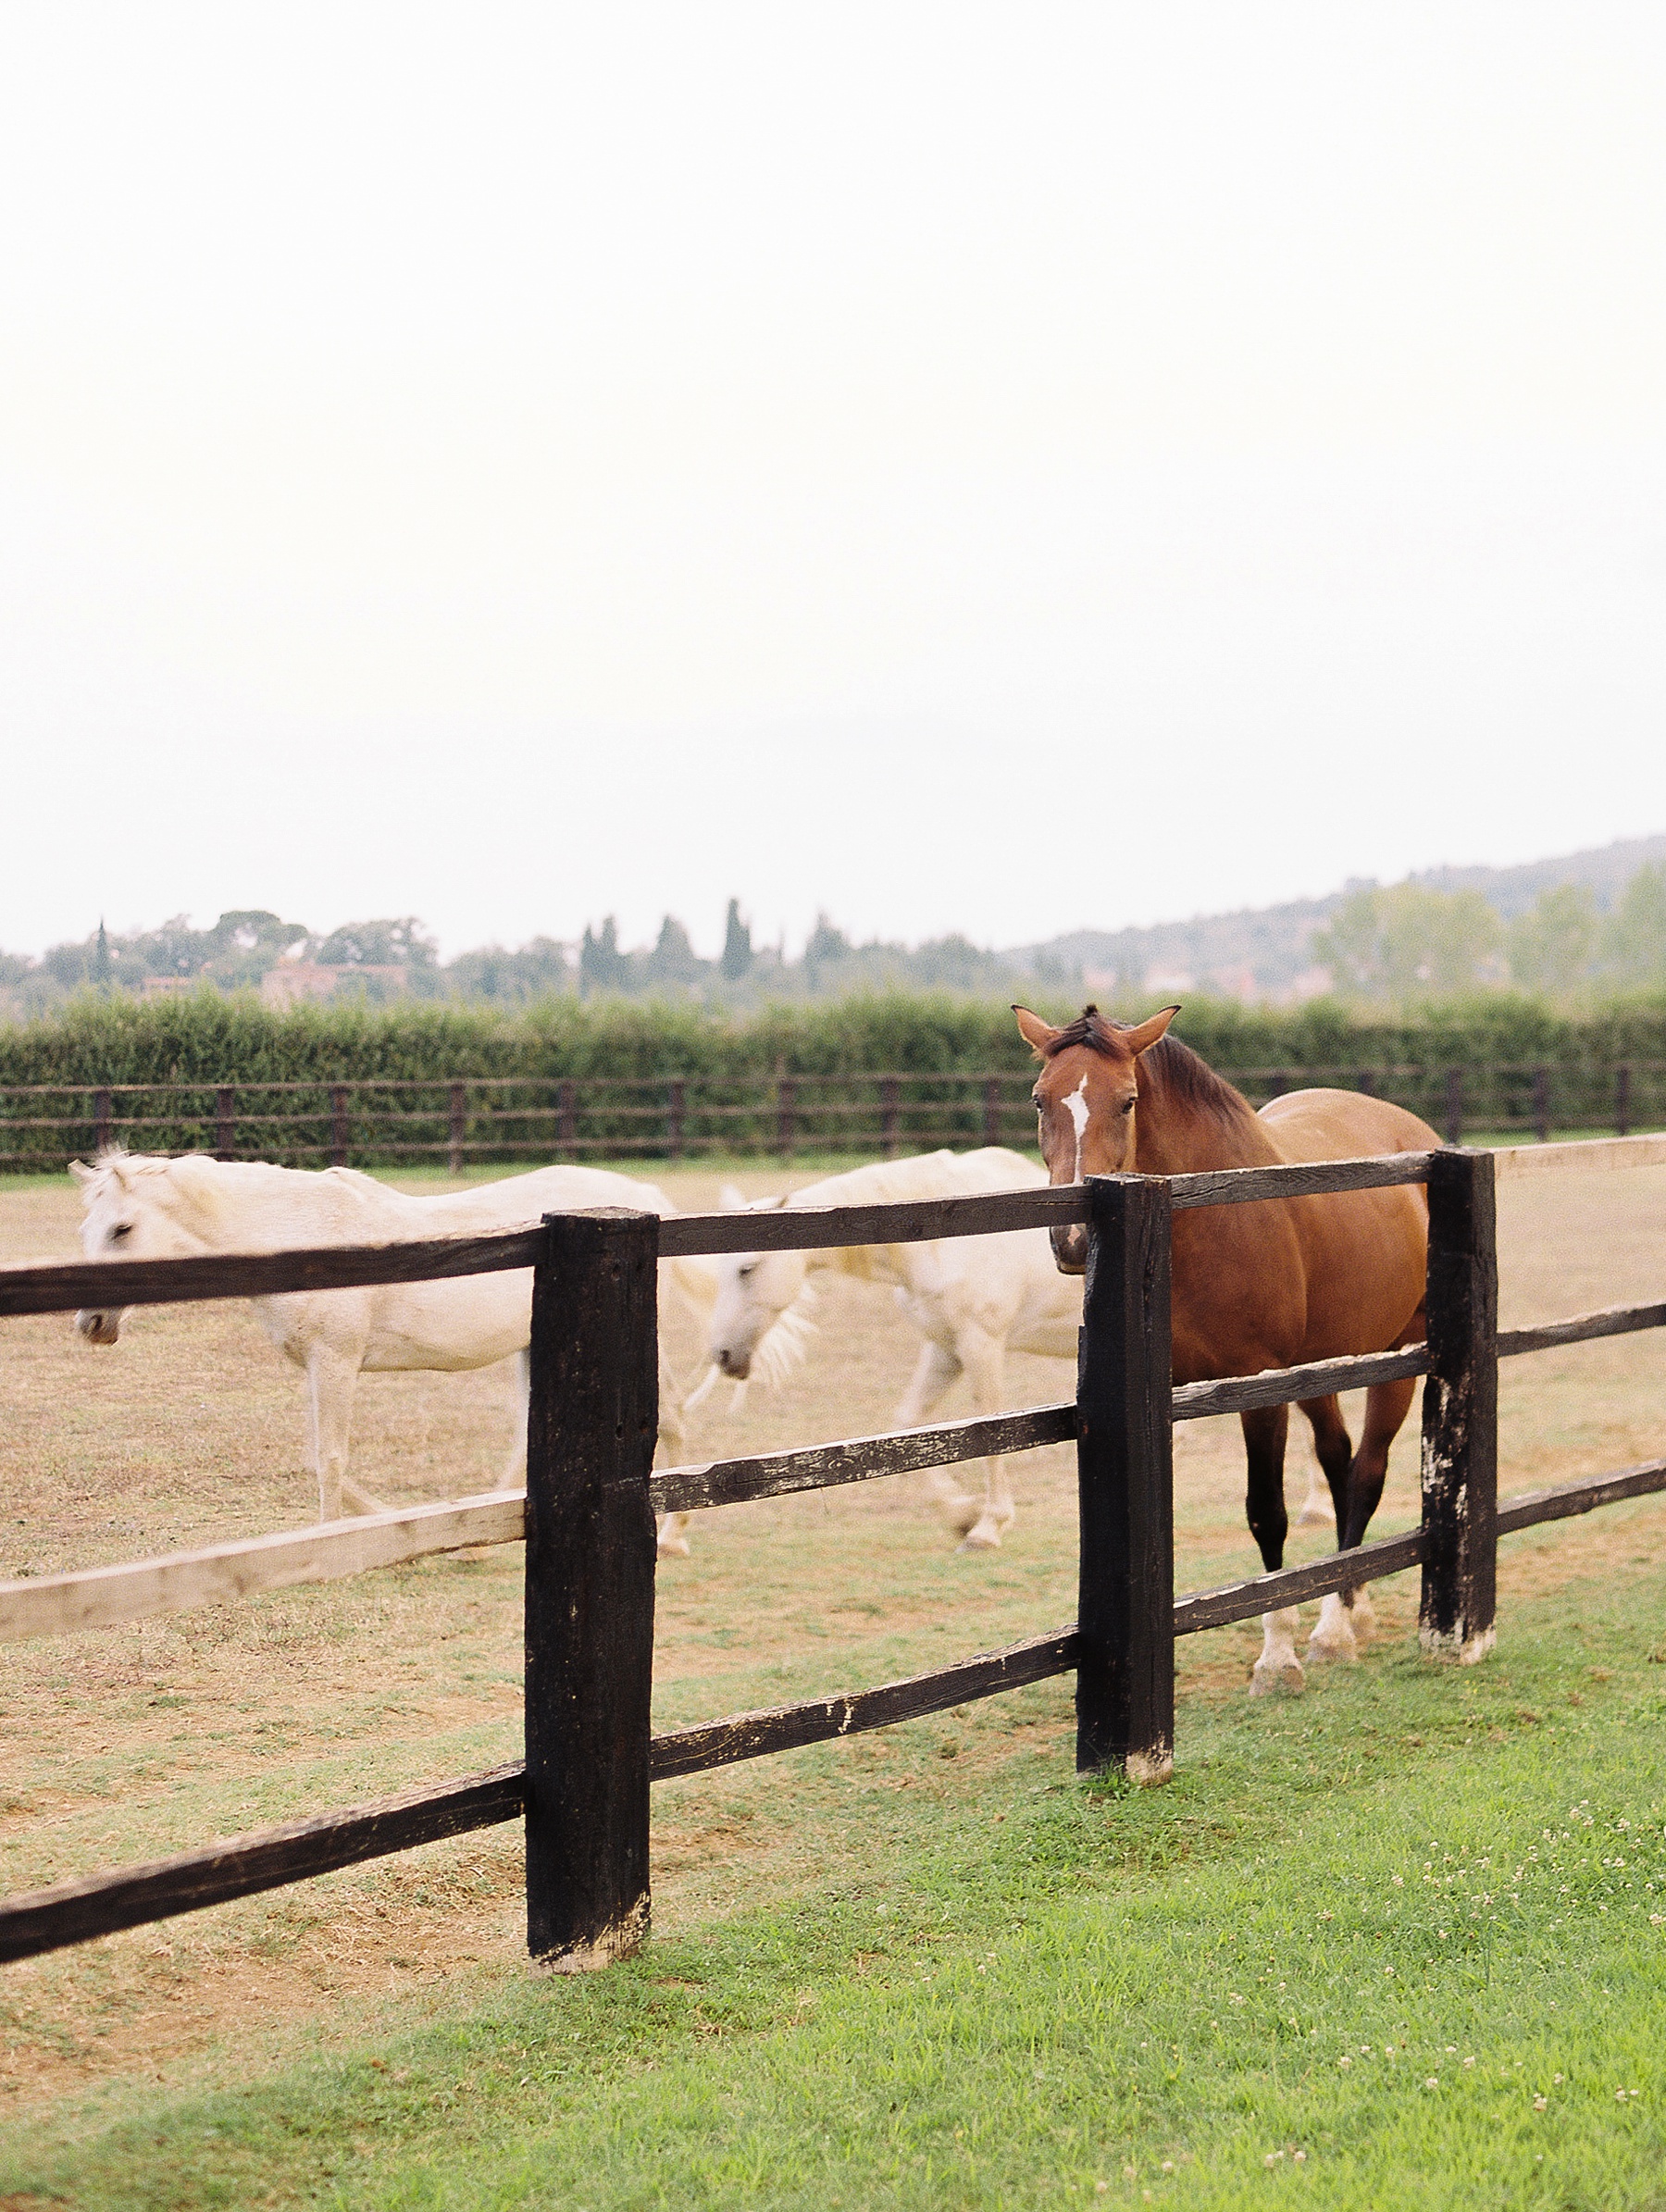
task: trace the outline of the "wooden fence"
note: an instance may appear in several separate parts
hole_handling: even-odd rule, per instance
[[[634,1949],[649,1924],[649,1796],[653,1782],[897,1722],[1074,1670],[1079,1766],[1160,1782],[1173,1766],[1174,1639],[1422,1566],[1422,1643],[1428,1655],[1478,1659],[1494,1640],[1494,1561],[1499,1535],[1666,1488],[1666,1459],[1503,1500],[1497,1498],[1497,1361],[1549,1348],[1666,1325],[1666,1303],[1623,1307],[1511,1332],[1497,1328],[1494,1175],[1666,1163],[1666,1137],[1646,1137],[1498,1154],[1458,1151],[1161,1178],[1105,1177],[1082,1186],[901,1205],[665,1218],[618,1211],[561,1215],[500,1234],[384,1248],[0,1269],[0,1317],[533,1268],[528,1489],[354,1520],[159,1560],[0,1584],[0,1638],[62,1633],[374,1568],[468,1545],[526,1539],[526,1756],[523,1761],[0,1902],[0,1958],[33,1955],[498,1822],[525,1819],[528,1946],[536,1962],[557,1970],[606,1962]],[[1074,1439],[1077,1447],[1081,1561],[1076,1621],[913,1679],[653,1735],[651,1726],[655,1514],[814,1489]],[[655,1473],[657,1260],[680,1255],[988,1234],[1082,1221],[1088,1226],[1088,1263],[1075,1398],[1023,1411]],[[1431,1222],[1425,1345],[1175,1388],[1170,1385],[1168,1272],[1174,1210],[1426,1182]],[[1172,1423],[1424,1373],[1421,1526],[1300,1567],[1173,1597]]]
[[[453,1077],[436,1081],[245,1082],[0,1088],[0,1170],[50,1172],[115,1141],[139,1151],[209,1150],[221,1158],[255,1158],[300,1166],[444,1164],[454,1175],[473,1165],[523,1162],[851,1153],[892,1156],[938,1145],[1033,1144],[1030,1073],[996,1071],[778,1075],[772,1079]],[[1617,1133],[1666,1125],[1666,1061],[1638,1061],[1619,1065],[1496,1063],[1225,1069],[1221,1071],[1257,1105],[1293,1088],[1328,1085],[1380,1095],[1420,1113],[1456,1145],[1469,1129],[1549,1138],[1556,1129]]]

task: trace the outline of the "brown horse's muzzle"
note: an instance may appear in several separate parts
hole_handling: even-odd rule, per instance
[[[112,1345],[118,1341],[121,1315],[118,1311],[89,1311],[83,1310],[76,1312],[75,1328],[89,1342],[101,1345]]]
[[[1087,1255],[1087,1231],[1085,1224],[1073,1223],[1052,1228],[1049,1232],[1056,1264],[1060,1273],[1076,1277],[1085,1274]]]

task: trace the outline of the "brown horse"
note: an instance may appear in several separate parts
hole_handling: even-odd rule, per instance
[[[1421,1187],[1407,1187],[1178,1212],[1173,1224],[1173,1377],[1177,1385],[1395,1348],[1422,1338],[1428,1206]],[[1368,1096],[1326,1088],[1284,1094],[1258,1112],[1187,1047],[1166,1034],[1177,1006],[1132,1026],[1103,1019],[1091,1004],[1076,1021],[1056,1029],[1025,1007],[1014,1007],[1020,1031],[1043,1064],[1035,1087],[1041,1149],[1055,1186],[1095,1174],[1134,1172],[1159,1175],[1437,1149],[1438,1136],[1409,1112]],[[1335,1395],[1302,1403],[1335,1503],[1339,1547],[1359,1544],[1380,1498],[1390,1446],[1407,1413],[1416,1386],[1410,1378],[1371,1387],[1357,1457]],[[1282,1482],[1289,1408],[1283,1406],[1241,1414],[1248,1456],[1248,1521],[1268,1571],[1281,1567],[1287,1525]],[[1364,1590],[1326,1598],[1308,1648],[1313,1658],[1351,1657],[1370,1618]],[[1301,1685],[1294,1609],[1264,1616],[1264,1647],[1254,1671],[1253,1690]],[[1084,1272],[1087,1229],[1075,1224],[1051,1232],[1056,1261],[1064,1274]]]

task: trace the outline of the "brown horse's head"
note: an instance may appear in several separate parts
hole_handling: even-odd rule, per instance
[[[1042,1065],[1032,1094],[1038,1112],[1039,1145],[1052,1185],[1071,1185],[1088,1175],[1132,1172],[1136,1162],[1139,1056],[1164,1036],[1179,1007],[1169,1006],[1138,1025],[1125,1027],[1106,1022],[1090,1004],[1076,1021],[1055,1029],[1026,1007],[1013,1007],[1020,1031]],[[1051,1231],[1056,1262],[1064,1274],[1080,1274],[1086,1266],[1086,1226],[1072,1223]]]

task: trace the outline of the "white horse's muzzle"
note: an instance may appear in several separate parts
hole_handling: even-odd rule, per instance
[[[75,1315],[75,1326],[80,1335],[93,1344],[112,1345],[118,1341],[121,1315],[119,1311],[93,1311],[81,1310]]]

